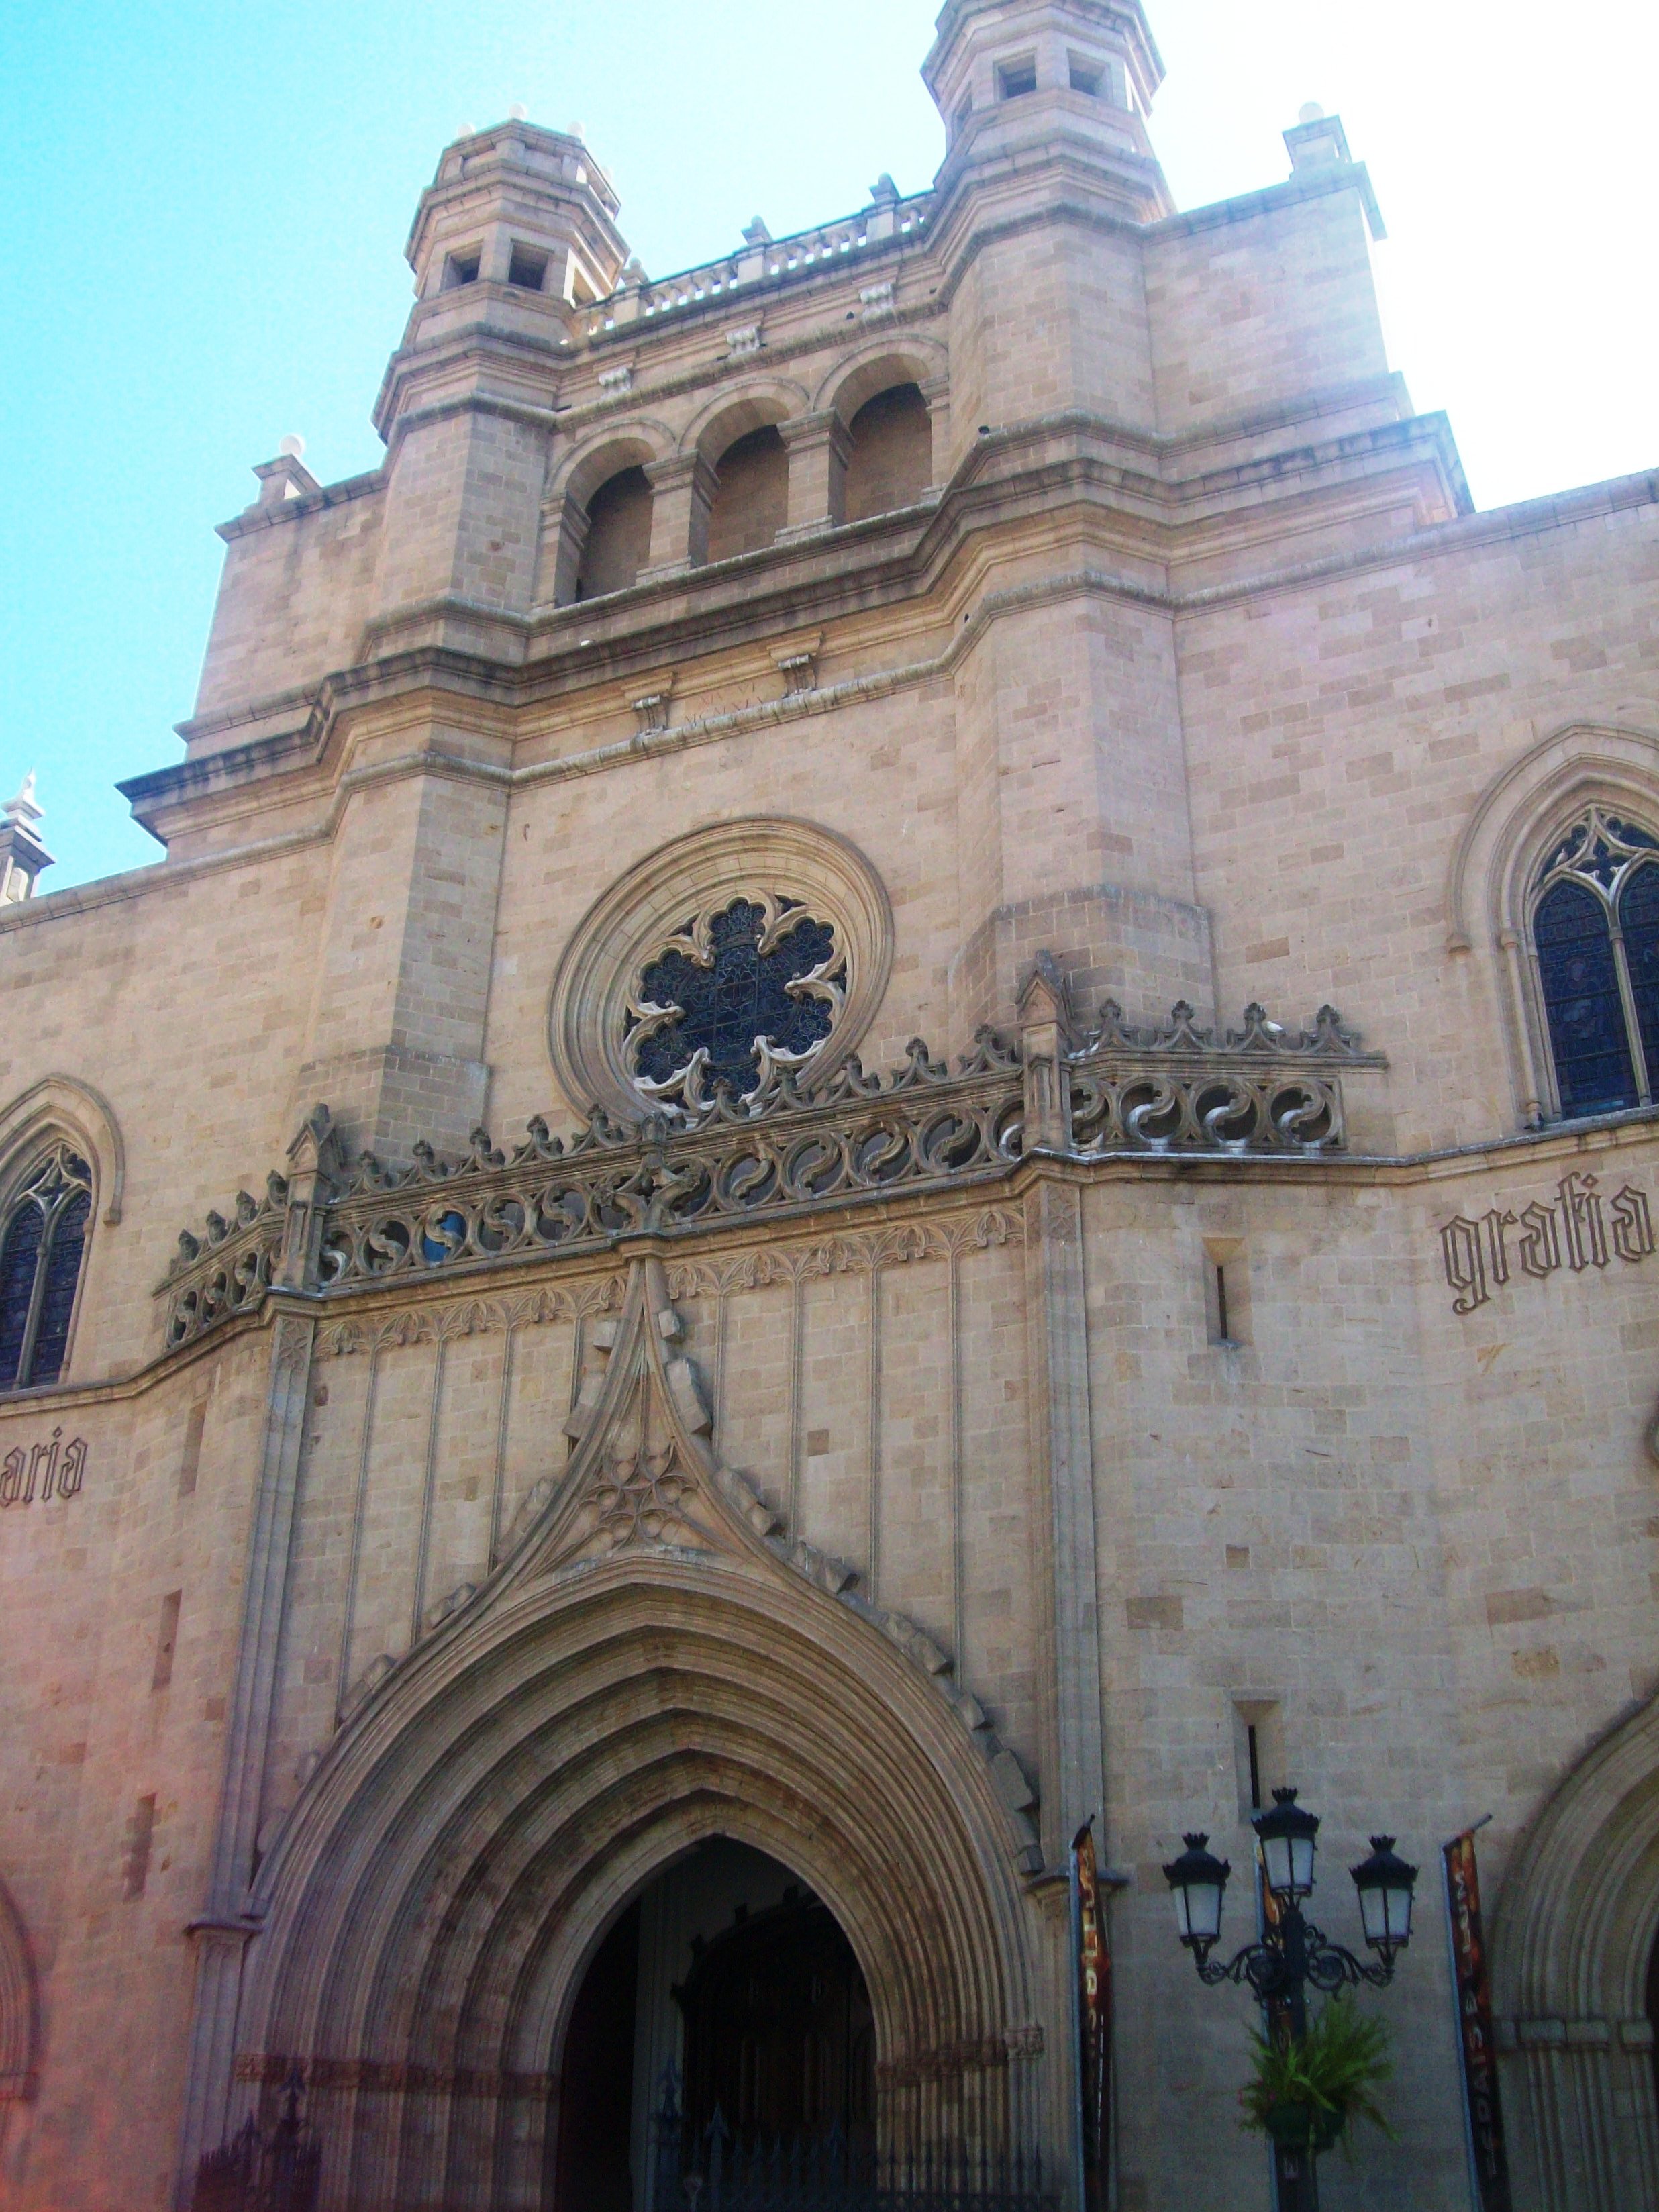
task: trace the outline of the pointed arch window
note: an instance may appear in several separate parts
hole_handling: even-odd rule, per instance
[[[59,1143],[35,1164],[6,1210],[0,1241],[0,1390],[42,1386],[57,1382],[63,1370],[82,1271],[91,1203],[91,1172],[87,1162],[66,1143]]]
[[[1553,848],[1536,878],[1531,915],[1533,946],[1560,1111],[1567,1119],[1649,1105],[1659,1093],[1659,838],[1626,820],[1592,806]]]

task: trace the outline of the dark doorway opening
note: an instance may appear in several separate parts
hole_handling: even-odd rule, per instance
[[[552,2212],[645,2212],[684,2203],[683,2176],[703,2171],[717,2135],[726,2155],[781,2145],[798,2157],[833,2143],[838,2157],[874,2153],[874,2028],[870,1999],[854,1952],[830,1910],[775,1859],[726,1838],[709,1838],[665,1869],[629,1905],[596,1951],[575,1997],[566,2034],[556,2105],[550,2113],[549,2182]]]
[[[833,2130],[854,2148],[871,2142],[873,2125],[873,2021],[864,1979],[850,1946],[829,1910],[818,1901],[797,1896],[730,1929],[706,1948],[679,1993],[685,2036],[685,2119],[695,2141],[705,2137],[718,2114],[739,2142],[806,2142]]]
[[[625,1911],[603,1942],[581,1985],[568,2031],[556,2135],[557,2159],[554,2204],[562,2212],[634,2212],[635,2199],[629,2154],[641,1913],[637,1902]]]

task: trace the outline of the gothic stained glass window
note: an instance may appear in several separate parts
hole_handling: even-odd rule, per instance
[[[0,1243],[0,1390],[55,1383],[62,1372],[80,1274],[91,1203],[91,1176],[87,1162],[65,1146],[59,1145],[34,1170],[12,1204]]]
[[[1619,897],[1619,918],[1636,1011],[1637,1023],[1650,1085],[1659,1071],[1659,863],[1650,863],[1633,869]]]
[[[1630,823],[1593,807],[1555,846],[1540,874],[1533,915],[1533,940],[1561,1110],[1568,1119],[1651,1103],[1659,1072],[1659,840]]]
[[[750,1094],[763,1079],[766,1060],[799,1064],[830,1035],[840,995],[837,979],[829,975],[836,957],[834,931],[787,901],[738,899],[699,924],[696,918],[643,969],[635,992],[632,1066],[641,1087],[662,1095],[690,1078],[693,1089],[706,1094],[723,1084],[739,1097]]]

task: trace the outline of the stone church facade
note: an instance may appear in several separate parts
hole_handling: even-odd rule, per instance
[[[721,2010],[776,1924],[816,1951],[805,2095],[878,2141],[1039,2151],[1072,2201],[1068,1843],[1090,1819],[1114,1886],[1115,2195],[1122,2212],[1267,2204],[1266,2166],[1236,2124],[1249,2001],[1202,1990],[1176,1942],[1160,1868],[1194,1827],[1243,1866],[1253,1797],[1289,1781],[1323,1817],[1322,1923],[1358,1942],[1344,1869],[1383,1830],[1423,1869],[1418,1936],[1377,2008],[1396,2029],[1395,2140],[1326,2175],[1328,2203],[1441,2209],[1469,2201],[1437,1846],[1479,1818],[1509,2155],[1528,2212],[1659,2203],[1653,2023],[1659,1980],[1658,1470],[1659,478],[1475,512],[1445,419],[1418,414],[1385,356],[1368,259],[1382,217],[1334,119],[1297,125],[1284,184],[1209,208],[1176,210],[1147,137],[1161,64],[1138,0],[948,0],[924,71],[949,133],[935,183],[816,230],[655,283],[629,257],[611,181],[580,139],[515,120],[447,148],[409,238],[417,301],[379,394],[383,466],[327,485],[284,453],[237,519],[183,761],[124,787],[164,864],[51,894],[32,807],[9,816],[0,1121],[1,2203],[30,2212],[185,2203],[201,2159],[302,2082],[328,2212],[514,2212],[650,2202],[659,2079],[724,2082]]]

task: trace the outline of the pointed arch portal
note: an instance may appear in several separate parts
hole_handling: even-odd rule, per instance
[[[1659,1957],[1659,1696],[1650,1696],[1589,1750],[1540,1812],[1507,1872],[1492,1931],[1493,1999],[1508,2053],[1500,2081],[1503,2096],[1518,2106],[1510,2137],[1531,2162],[1530,2199],[1544,2212],[1616,2212],[1659,2201],[1659,2081],[1656,2081],[1653,2009]]]
[[[953,1692],[908,1656],[881,1615],[858,1616],[826,1578],[790,1563],[696,1430],[688,1370],[665,1352],[671,1315],[656,1262],[642,1262],[595,1378],[572,1465],[494,1583],[395,1671],[337,1737],[260,1873],[239,2039],[239,2079],[275,2087],[299,2060],[325,2148],[324,2212],[422,2205],[544,2212],[557,2167],[558,2089],[577,1993],[608,1934],[657,1875],[708,1838],[765,1853],[828,1909],[854,1955],[874,2022],[875,2129],[884,2143],[1036,2142],[1045,2100],[1032,1904],[1022,1877],[1022,1838]],[[669,1510],[609,1516],[594,1501],[646,1480]]]

